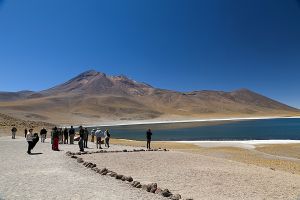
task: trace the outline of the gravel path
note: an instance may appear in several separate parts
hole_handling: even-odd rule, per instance
[[[183,198],[205,199],[232,199],[237,200],[244,199],[255,200],[266,199],[278,199],[282,200],[295,199],[300,199],[300,176],[295,174],[279,171],[274,171],[268,168],[254,166],[218,158],[214,158],[195,154],[172,151],[168,152],[145,152],[106,154],[93,154],[80,156],[86,161],[90,161],[97,164],[99,168],[105,167],[118,173],[131,176],[135,179],[143,183],[152,182],[156,182],[160,188],[168,188],[171,192],[182,194]]]
[[[0,149],[1,153],[0,162],[0,199],[29,199],[34,200],[49,199],[53,199],[57,200],[62,199],[82,200],[103,199],[107,200],[114,199],[139,200],[166,199],[159,196],[132,187],[128,184],[110,177],[97,174],[93,171],[85,168],[72,159],[66,157],[64,153],[69,150],[74,151],[78,151],[78,145],[60,145],[61,152],[52,152],[50,143],[38,143],[32,153],[41,153],[43,154],[31,155],[26,155],[27,144],[24,138],[18,138],[15,140],[10,139],[10,137],[0,137]],[[123,147],[112,145],[112,150],[123,149]],[[90,144],[91,147],[95,145]]]

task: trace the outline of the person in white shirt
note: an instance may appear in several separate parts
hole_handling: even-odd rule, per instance
[[[104,137],[104,133],[99,129],[101,128],[97,128],[96,133],[95,131],[96,141],[96,146],[98,150],[98,146],[99,144],[99,148],[102,149],[101,144],[101,137]]]
[[[26,139],[28,143],[28,149],[27,153],[30,154],[31,154],[31,150],[33,145],[33,132],[32,134],[33,130],[34,129],[29,129],[29,131],[26,136]]]

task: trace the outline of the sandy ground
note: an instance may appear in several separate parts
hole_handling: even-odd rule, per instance
[[[107,154],[95,154],[81,156],[88,161],[92,161],[101,167],[106,167],[115,171],[126,175],[130,175],[136,180],[147,183],[152,182],[156,182],[160,187],[169,189],[174,193],[180,193],[185,198],[191,197],[195,199],[295,199],[300,198],[300,176],[293,174],[245,164],[228,160],[189,153],[171,151],[169,152],[149,152],[129,153]]]
[[[181,193],[184,198],[205,199],[300,199],[300,173],[294,173],[295,168],[300,167],[299,157],[300,144],[285,144],[284,148],[280,145],[265,145],[257,146],[255,150],[243,149],[230,147],[216,148],[202,148],[196,145],[189,144],[162,142],[154,142],[153,147],[176,149],[169,152],[149,152],[102,154],[94,154],[81,156],[86,160],[97,164],[99,168],[104,167],[125,175],[131,175],[134,179],[144,183],[155,182],[161,187],[170,189],[174,193]],[[164,199],[161,197],[132,187],[128,184],[106,176],[101,176],[90,170],[86,169],[64,155],[65,151],[78,151],[78,145],[60,145],[61,152],[53,152],[49,143],[38,143],[33,152],[43,154],[29,155],[25,153],[27,146],[25,139],[20,137],[14,141],[7,135],[6,137],[0,137],[0,148],[1,152],[0,163],[0,199],[135,199]],[[131,149],[143,146],[144,142],[120,140],[111,140],[114,144],[110,150],[116,150]],[[94,144],[89,143],[89,151],[96,150]],[[274,160],[280,162],[278,166],[273,164]],[[289,163],[299,164],[290,166]],[[265,160],[272,160],[271,164]],[[291,167],[290,172],[286,167]],[[288,159],[296,159],[291,161]]]
[[[186,152],[224,159],[250,164],[270,169],[271,168],[278,170],[300,175],[300,143],[290,143],[286,144],[282,143],[278,144],[251,144],[251,148],[247,148],[243,143],[239,149],[239,142],[235,143],[231,142],[233,146],[223,145],[223,143],[213,142],[214,144],[207,147],[202,147],[198,145],[190,143],[172,142],[152,142],[152,148],[158,148],[160,147],[165,148],[172,149],[177,151]],[[133,146],[145,146],[145,142],[141,141],[122,140],[118,139],[113,139],[111,143],[117,144]]]
[[[146,199],[151,200],[164,198],[132,187],[130,185],[107,176],[102,176],[91,170],[87,170],[72,159],[66,157],[65,152],[69,150],[78,151],[78,145],[63,145],[60,147],[62,151],[58,152],[53,152],[49,143],[38,143],[32,153],[41,153],[43,154],[31,155],[26,155],[27,144],[23,137],[13,140],[8,137],[0,137],[0,149],[1,153],[0,160],[0,199],[17,199],[24,200],[29,199],[33,200],[50,199],[70,199],[74,200],[97,199],[113,200],[120,199],[130,199],[135,200]],[[113,146],[112,149],[122,149],[125,147]]]

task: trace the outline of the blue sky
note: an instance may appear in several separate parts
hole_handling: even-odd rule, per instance
[[[288,104],[300,108],[300,0],[294,0],[151,0],[109,0],[105,1],[97,0],[25,0],[0,0],[0,91],[42,90],[63,82],[88,69],[93,69],[113,75],[123,74],[133,79],[151,84],[156,87],[182,91],[187,91],[207,89],[231,91],[240,88],[247,88]]]

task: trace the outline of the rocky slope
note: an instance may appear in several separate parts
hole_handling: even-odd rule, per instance
[[[25,128],[30,129],[28,128],[33,128],[35,132],[39,132],[40,129],[44,127],[48,129],[53,127],[55,125],[50,123],[45,122],[35,121],[25,120],[19,119],[9,116],[5,114],[0,113],[0,136],[5,135],[9,135],[11,130],[13,126],[17,127],[18,131],[17,133],[18,135],[22,135]]]
[[[130,79],[125,76],[108,76],[105,74],[91,70],[81,74],[70,80],[64,83],[43,91],[37,92],[26,91],[17,93],[0,93],[0,106],[1,112],[23,119],[37,121],[45,121],[55,123],[67,124],[74,123],[92,123],[104,121],[121,120],[139,120],[159,118],[162,119],[185,119],[215,117],[230,117],[263,116],[282,116],[299,115],[300,111],[296,109],[246,89],[240,89],[232,92],[216,91],[206,91],[208,90],[189,92],[185,93],[155,88],[147,84],[138,82]]]

